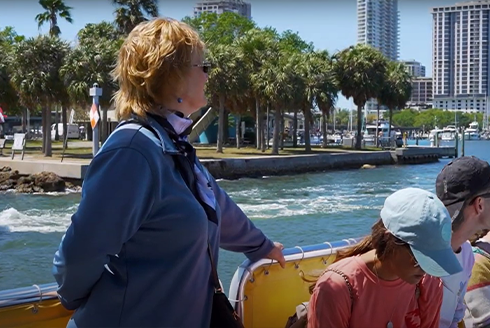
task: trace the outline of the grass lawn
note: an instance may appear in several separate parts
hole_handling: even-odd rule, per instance
[[[239,149],[231,146],[224,148],[224,153],[216,153],[216,146],[205,146],[195,145],[198,157],[202,159],[210,159],[233,158],[259,156],[271,156],[271,148],[265,151],[257,150],[254,146],[243,147]],[[302,148],[295,148],[287,147],[279,151],[279,156],[314,154],[347,152],[353,150],[339,146],[331,146],[327,148],[322,148],[319,146],[312,146],[312,152],[307,152]],[[83,147],[70,147],[70,141],[65,152],[65,158],[86,160],[92,158],[92,150],[91,146]],[[42,144],[42,140],[27,140],[25,154],[40,159],[45,158],[41,152]],[[52,141],[52,147],[53,159],[61,159],[62,151],[63,146],[61,141]],[[10,149],[13,143],[8,143],[4,150],[4,156],[10,154]],[[361,151],[377,151],[382,149],[372,147],[367,147]]]
[[[271,156],[271,149],[264,151],[258,150],[254,147],[244,147],[239,149],[232,147],[225,147],[222,154],[216,152],[216,147],[212,146],[201,146],[197,145],[195,147],[199,158],[204,159],[236,158],[239,157],[264,156]],[[318,146],[312,146],[312,152],[307,152],[302,148],[293,148],[289,147],[279,151],[279,156],[297,155],[335,153],[352,151],[351,149],[340,146],[333,146],[326,148],[322,148]],[[381,149],[372,147],[370,148],[363,149],[363,151],[376,151]]]

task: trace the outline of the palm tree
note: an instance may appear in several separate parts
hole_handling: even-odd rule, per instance
[[[9,61],[9,65],[11,72],[11,82],[19,96],[21,102],[24,106],[34,108],[41,106],[43,113],[43,151],[46,156],[51,156],[51,105],[58,103],[63,97],[64,86],[60,77],[59,72],[65,57],[69,50],[68,44],[55,37],[41,35],[35,38],[30,38],[18,43],[14,45]]]
[[[105,141],[107,134],[106,128],[107,124],[107,111],[110,105],[112,96],[116,89],[116,85],[113,81],[111,73],[114,67],[122,40],[116,38],[117,32],[114,26],[106,22],[102,22],[98,24],[88,24],[78,32],[78,44],[66,57],[60,72],[62,78],[65,84],[71,103],[75,103],[85,108],[89,107],[91,103],[91,99],[89,95],[89,88],[96,82],[104,91],[102,96],[99,100],[102,110],[101,140]]]
[[[228,116],[225,110],[226,101],[231,97],[231,93],[232,85],[237,83],[234,81],[237,64],[241,59],[241,53],[237,52],[236,49],[231,46],[221,44],[223,45],[216,45],[210,50],[208,55],[213,67],[209,75],[209,79],[207,83],[207,92],[216,97],[210,97],[212,104],[216,101],[219,109],[218,128],[217,153],[222,153],[225,133],[225,128]]]
[[[18,35],[12,27],[6,27],[2,30],[0,30],[0,53],[4,54],[0,58],[0,107],[12,114],[18,111],[20,108],[16,91],[11,84],[10,75],[11,74],[9,62],[9,57],[11,56],[12,50],[15,44],[22,41],[24,37]]]
[[[140,23],[148,20],[147,16],[154,17],[159,17],[158,4],[158,0],[112,0],[112,3],[118,7],[114,12],[116,16],[115,21],[116,26],[119,32],[124,35],[128,35],[133,29],[136,26]]]
[[[316,59],[318,67],[317,75],[315,79],[318,83],[316,90],[315,99],[316,104],[322,113],[322,128],[323,140],[322,147],[326,147],[328,142],[327,137],[327,122],[332,111],[335,110],[334,106],[337,99],[339,90],[333,69],[333,65],[330,57],[327,51],[322,51],[315,54],[317,55]]]
[[[402,108],[410,98],[412,90],[411,80],[411,76],[406,70],[404,65],[398,62],[390,61],[387,66],[385,82],[380,92],[380,98],[383,104],[387,106],[389,110],[389,136],[391,136],[391,129],[393,113],[393,110],[397,108]]]
[[[296,63],[286,53],[282,52],[278,56],[270,58],[267,62],[264,63],[259,73],[257,81],[258,86],[263,89],[264,94],[268,104],[274,113],[274,122],[273,139],[272,154],[278,154],[281,139],[282,114],[283,110],[291,101],[293,92],[295,85],[291,83],[295,73]],[[265,139],[269,142],[269,136]]]
[[[261,105],[266,105],[266,99],[260,74],[261,68],[268,60],[277,56],[278,50],[278,45],[277,40],[278,36],[276,31],[270,28],[262,29],[255,28],[245,32],[243,37],[239,38],[236,43],[238,50],[242,56],[247,69],[250,75],[251,91],[255,100],[256,135],[256,147],[265,151],[265,139],[263,119],[263,110]]]
[[[347,99],[352,97],[357,107],[357,128],[356,149],[361,149],[361,145],[362,137],[361,133],[362,125],[362,110],[368,100],[372,98],[376,98],[384,84],[384,80],[387,67],[387,60],[379,51],[368,45],[359,44],[350,47],[339,52],[333,57],[336,76],[342,93]]]
[[[45,11],[37,15],[34,19],[38,22],[38,26],[39,30],[45,23],[50,23],[49,35],[53,37],[59,37],[61,31],[58,25],[58,16],[64,19],[69,23],[73,23],[73,18],[72,20],[71,13],[72,7],[66,6],[63,0],[39,0],[39,4],[42,6]]]

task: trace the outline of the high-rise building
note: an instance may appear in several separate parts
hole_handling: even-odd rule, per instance
[[[490,63],[489,48],[490,36],[489,32],[490,20],[490,0],[457,3],[451,6],[436,7],[432,8],[433,26],[433,81],[434,107],[449,110],[476,112],[486,112],[488,96],[490,89],[489,71]]]
[[[433,99],[433,94],[432,96],[433,88],[433,83],[431,77],[423,77],[419,76],[412,79],[412,90],[411,97],[408,103],[409,106],[426,105],[432,103]]]
[[[426,75],[426,68],[421,63],[414,60],[407,60],[405,61],[401,61],[401,63],[405,65],[407,72],[413,77],[425,77]]]
[[[398,60],[399,48],[399,23],[398,0],[357,0],[358,38],[357,43],[370,45],[377,49],[389,59],[394,61]],[[366,112],[372,112],[377,110],[377,101],[373,99],[367,102],[365,106]],[[382,111],[386,110],[382,107]]]
[[[357,0],[357,7],[358,31],[358,43],[370,45],[382,52],[386,57],[394,61],[398,60],[399,48],[399,23],[398,0]]]
[[[198,2],[194,8],[194,16],[197,16],[203,12],[207,12],[221,14],[225,12],[234,12],[243,16],[251,20],[251,4],[243,1],[244,0],[209,0],[205,1]]]

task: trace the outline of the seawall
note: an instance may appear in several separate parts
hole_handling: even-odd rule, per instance
[[[366,164],[370,165],[419,164],[436,162],[443,157],[455,157],[454,147],[442,147],[438,148],[426,147],[410,147],[393,150],[379,151],[348,151],[302,155],[276,156],[264,156],[218,159],[205,159],[201,160],[203,164],[216,179],[235,179],[245,177],[255,177],[293,174],[320,171],[350,169],[358,169]],[[41,160],[25,158],[24,160],[16,159],[12,160],[8,157],[0,157],[0,167],[8,166],[24,175],[34,174],[43,171],[53,172],[63,178],[70,180],[83,180],[89,166],[89,162],[70,162],[45,159]]]

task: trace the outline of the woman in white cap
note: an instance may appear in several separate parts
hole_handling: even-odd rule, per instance
[[[380,214],[380,220],[373,225],[371,234],[362,240],[358,245],[338,254],[336,262],[329,267],[312,288],[312,295],[309,303],[308,320],[308,328],[438,328],[443,289],[440,277],[456,273],[462,270],[460,265],[451,248],[451,219],[444,205],[433,193],[417,188],[406,188],[392,194],[386,199]]]

